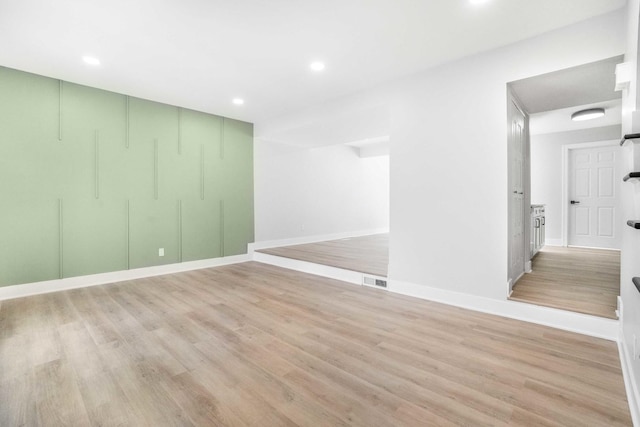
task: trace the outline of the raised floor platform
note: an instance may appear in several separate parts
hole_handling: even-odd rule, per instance
[[[343,270],[362,273],[380,277],[387,277],[389,257],[389,235],[386,233],[313,243],[256,250],[256,253],[291,259],[314,264],[318,264]]]

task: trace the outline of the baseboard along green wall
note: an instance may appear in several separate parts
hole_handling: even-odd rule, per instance
[[[0,273],[0,286],[11,285],[247,253],[247,244],[254,241],[253,176],[253,124],[136,98],[6,68],[0,67]]]

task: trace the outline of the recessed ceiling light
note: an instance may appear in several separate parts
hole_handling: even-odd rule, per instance
[[[99,66],[100,64],[100,60],[97,58],[90,56],[83,56],[83,60],[86,64],[94,66]]]
[[[588,109],[575,112],[571,116],[572,121],[582,121],[589,120],[605,116],[605,108],[591,108],[593,109]]]
[[[469,0],[470,3],[474,5],[478,5],[481,4],[486,3],[490,0]]]
[[[314,71],[321,71],[325,69],[325,65],[323,62],[317,61],[315,61],[310,64],[310,69]]]
[[[244,104],[244,100],[241,98],[235,98],[232,100],[233,104],[238,105],[242,105]]]

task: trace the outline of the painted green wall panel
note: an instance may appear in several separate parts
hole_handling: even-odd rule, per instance
[[[202,259],[216,258],[222,256],[221,239],[221,223],[220,204],[219,200],[202,200],[198,198],[182,200],[182,261],[190,261]]]
[[[0,67],[0,194],[4,201],[33,197],[40,199],[47,197],[57,199],[60,186],[60,175],[61,171],[58,135],[59,135],[59,81]]]
[[[59,131],[59,81],[7,68],[0,67],[0,129],[2,133],[3,142],[9,141],[33,144],[58,141]]]
[[[65,159],[74,163],[74,169],[68,168],[63,193],[65,197],[96,198],[103,197],[112,198],[117,197],[125,199],[124,189],[128,187],[126,175],[121,172],[126,169],[124,162],[126,131],[126,96],[70,83],[63,83],[63,138],[62,143]]]
[[[181,156],[184,166],[181,174],[179,170],[172,170],[170,183],[173,184],[173,192],[180,198],[219,199],[221,195],[221,159],[220,154],[222,135],[222,118],[186,109],[181,112]]]
[[[245,253],[247,243],[253,242],[253,196],[252,125],[207,114],[109,92],[0,67],[0,190],[5,208],[0,214],[0,286],[60,278],[61,271],[67,277]],[[165,257],[158,256],[158,248],[165,248]],[[59,213],[59,199],[62,203],[62,217]],[[224,224],[221,211],[224,202]]]
[[[58,279],[60,274],[59,239],[58,229],[59,219],[59,209],[58,200],[41,200],[3,201],[3,206],[0,210],[0,225],[2,223],[0,251],[0,286],[48,280]]]
[[[12,139],[7,140],[0,136],[0,195],[4,201],[41,199],[57,199],[61,191],[63,179],[63,161],[58,142],[26,143]],[[4,133],[0,127],[0,135]]]
[[[173,197],[164,185],[167,179],[168,168],[172,167],[171,160],[177,156],[179,131],[178,117],[178,108],[171,106],[130,97],[129,104],[129,150],[131,155],[127,158],[128,185],[127,194],[129,198],[146,197],[154,198]]]
[[[122,188],[124,183],[120,178],[121,174],[115,173],[112,166],[120,166],[116,163],[105,162],[113,152],[123,150],[126,119],[125,96],[70,83],[63,83],[63,114],[62,149],[65,162],[73,167],[65,167],[64,186],[62,192],[63,198],[98,198],[102,189],[103,196],[124,197],[116,188]]]
[[[130,201],[129,230],[130,268],[138,268],[179,262],[179,234],[178,211],[178,202],[174,200],[165,201],[161,200],[139,199]],[[158,250],[164,247],[165,255],[159,257]]]
[[[247,253],[247,243],[254,240],[253,178],[253,126],[249,123],[228,119],[224,119],[224,168],[223,173],[224,185],[223,189],[224,209],[224,256]]]
[[[63,237],[63,269],[64,277],[71,277],[127,269],[127,208],[125,200],[92,199],[63,199],[63,219],[62,223]]]

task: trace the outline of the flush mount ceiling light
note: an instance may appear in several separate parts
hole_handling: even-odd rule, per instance
[[[605,108],[593,108],[589,109],[581,110],[576,112],[571,115],[571,119],[574,121],[582,121],[589,120],[605,116]]]
[[[242,105],[244,104],[244,100],[241,98],[235,98],[232,100],[233,104],[238,105]]]
[[[478,5],[481,4],[486,3],[490,0],[469,0],[469,4],[470,3],[474,5]]]
[[[325,69],[325,65],[323,62],[317,61],[315,61],[310,64],[310,69],[317,72],[322,71]]]
[[[100,64],[100,60],[97,58],[90,56],[83,56],[82,58],[85,63],[92,66],[99,66]]]

